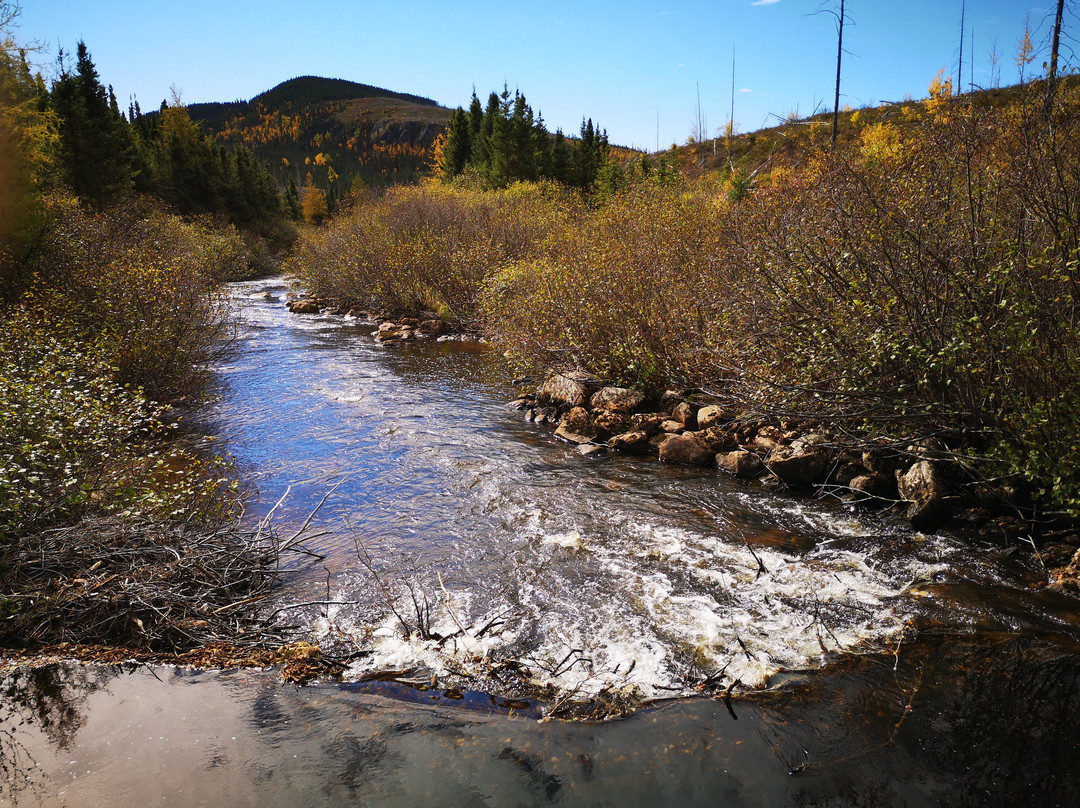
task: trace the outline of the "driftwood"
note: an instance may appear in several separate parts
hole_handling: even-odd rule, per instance
[[[25,649],[65,643],[105,644],[159,651],[180,651],[224,640],[240,646],[283,642],[283,628],[267,626],[259,608],[280,578],[281,545],[265,523],[252,533],[231,525],[208,529],[182,524],[139,523],[120,519],[92,518],[67,527],[22,537],[0,552],[0,602],[6,617],[0,623],[0,646]]]

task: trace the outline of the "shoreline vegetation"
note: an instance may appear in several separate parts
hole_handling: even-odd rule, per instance
[[[184,410],[200,401],[214,362],[228,346],[232,326],[221,283],[273,271],[296,232],[289,200],[244,150],[219,147],[203,134],[178,103],[145,116],[133,105],[126,117],[99,78],[86,45],[79,43],[74,66],[61,59],[51,86],[31,71],[28,53],[9,38],[19,7],[2,1],[0,8],[0,306],[5,322],[0,345],[0,643],[9,655],[84,645],[107,645],[142,654],[174,655],[227,642],[238,650],[285,644],[282,633],[267,627],[257,606],[275,588],[281,546],[268,528],[250,534],[238,528],[243,488],[232,467],[183,426]]]
[[[900,503],[916,529],[933,530],[949,521],[985,539],[1053,549],[1057,585],[1075,590],[1080,509],[1080,84],[1060,81],[1052,105],[1041,82],[1015,88],[993,99],[953,96],[950,82],[939,75],[922,101],[848,114],[842,145],[830,150],[823,120],[791,128],[762,156],[760,139],[742,135],[719,170],[670,170],[680,160],[671,154],[663,171],[647,156],[619,163],[583,193],[550,180],[492,181],[492,170],[463,161],[441,178],[358,202],[317,230],[307,231],[284,266],[301,279],[311,297],[369,318],[378,314],[380,342],[424,332],[409,319],[482,336],[503,351],[521,375],[548,379],[517,404],[583,443],[659,454],[662,460],[717,466],[716,455],[739,452],[759,460],[740,459],[787,487],[813,486],[868,503]],[[633,408],[589,397],[604,387],[641,395]],[[700,451],[674,461],[681,431]],[[293,303],[293,311],[319,310],[315,300]],[[711,407],[710,429],[692,423]],[[813,473],[783,473],[801,460]],[[579,385],[569,394],[551,392],[560,385]]]

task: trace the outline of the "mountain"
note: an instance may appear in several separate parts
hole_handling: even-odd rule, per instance
[[[310,175],[312,182],[335,198],[355,187],[380,187],[412,180],[424,171],[431,160],[431,145],[450,119],[451,111],[429,99],[344,80],[305,76],[286,81],[248,101],[191,104],[187,107],[190,116],[221,142],[245,144],[267,165],[284,188],[291,179],[301,187]]]

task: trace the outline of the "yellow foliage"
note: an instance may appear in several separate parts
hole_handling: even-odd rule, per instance
[[[951,76],[948,77],[944,76],[944,68],[941,68],[929,86],[928,90],[929,96],[925,106],[930,113],[936,113],[942,110],[953,94],[953,81]]]
[[[863,156],[867,159],[890,165],[898,162],[903,152],[903,138],[898,128],[886,121],[868,126],[863,130],[860,136],[860,150]]]

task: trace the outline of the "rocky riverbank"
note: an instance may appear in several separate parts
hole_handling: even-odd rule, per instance
[[[915,442],[864,441],[820,423],[803,422],[747,412],[735,404],[696,390],[668,390],[658,399],[650,399],[638,391],[605,385],[600,379],[582,374],[551,373],[532,391],[509,403],[532,423],[554,429],[554,438],[575,445],[584,456],[607,452],[654,457],[660,462],[713,470],[780,491],[831,496],[857,509],[879,511],[885,518],[905,521],[918,532],[948,529],[990,544],[1009,545],[1037,553],[1047,572],[1046,585],[1080,595],[1080,525],[1066,514],[1040,511],[1028,492],[1018,485],[980,478],[965,461],[967,447],[959,442],[937,438]],[[446,339],[478,336],[452,327],[432,312],[398,314],[359,308],[328,299],[296,297],[285,304],[295,314],[351,315],[377,325],[372,337],[381,343],[403,342],[423,337]]]
[[[848,435],[837,435],[824,424],[799,422],[744,413],[736,406],[695,390],[667,390],[659,400],[649,400],[641,392],[603,385],[601,380],[582,375],[558,373],[547,376],[534,393],[525,394],[509,404],[532,422],[553,426],[555,438],[578,446],[583,454],[610,452],[655,457],[659,462],[711,469],[778,490],[803,491],[832,496],[859,509],[883,511],[886,517],[906,520],[915,531],[955,530],[989,543],[1027,547],[1037,553],[1047,570],[1047,585],[1080,594],[1080,529],[1067,515],[1040,512],[1022,489],[975,476],[964,462],[964,448],[938,439],[914,443],[859,442]]]

